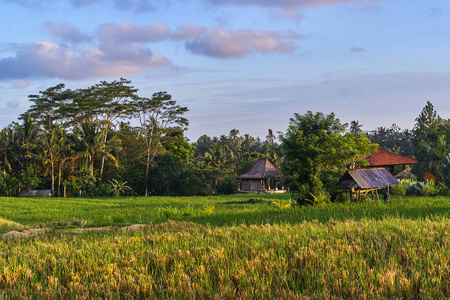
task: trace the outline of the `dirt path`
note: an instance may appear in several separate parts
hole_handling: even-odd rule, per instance
[[[41,228],[39,229],[29,229],[21,231],[11,231],[1,235],[4,238],[24,238],[41,234],[54,229]],[[80,228],[76,228],[58,229],[56,230],[73,231],[77,232],[84,231],[105,231],[110,230],[117,229],[117,227],[108,226],[106,227],[100,227]],[[138,230],[149,227],[151,225],[137,224],[123,227],[122,226],[121,230]]]

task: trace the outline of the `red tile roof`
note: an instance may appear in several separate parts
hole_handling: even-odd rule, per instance
[[[418,160],[408,157],[395,154],[384,149],[380,147],[379,147],[377,151],[370,156],[369,156],[363,159],[367,160],[370,164],[370,165],[375,167],[378,166],[401,165],[405,164],[406,165],[415,164],[419,162]]]

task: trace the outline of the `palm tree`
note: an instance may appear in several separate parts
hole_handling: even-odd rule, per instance
[[[17,158],[15,154],[13,142],[11,138],[11,136],[12,132],[10,128],[6,128],[0,131],[0,154],[2,166],[3,173],[4,175],[7,171],[11,171],[12,169],[11,163],[12,163],[11,159]]]
[[[249,153],[250,151],[250,149],[254,143],[254,138],[249,135],[250,134],[245,134],[243,138],[242,144],[244,149]]]
[[[359,120],[356,121],[351,121],[350,127],[350,131],[353,135],[357,136],[356,135],[362,132],[361,127],[363,126],[359,124]]]
[[[213,146],[210,151],[205,153],[205,157],[208,161],[208,165],[216,167],[219,169],[223,169],[224,166],[226,162],[226,158],[222,149],[222,148],[219,143],[216,142]]]
[[[92,178],[94,175],[94,158],[97,156],[103,156],[114,161],[117,167],[118,165],[118,160],[109,152],[113,149],[111,147],[107,147],[104,142],[104,136],[101,128],[96,122],[91,120],[85,119],[76,128],[76,138],[79,144],[80,150],[78,154],[79,158],[81,158],[81,164],[84,169],[88,169]]]
[[[51,185],[52,195],[55,195],[55,167],[58,165],[60,169],[62,167],[61,162],[65,160],[66,153],[69,148],[69,144],[66,137],[62,126],[55,126],[48,130],[44,130],[40,132],[40,137],[38,146],[40,151],[39,150],[38,156],[43,162],[44,165],[48,165],[50,167],[51,177],[52,184]],[[59,190],[60,186],[61,178],[59,178],[58,191],[58,197],[59,195]],[[59,170],[59,177],[61,177],[61,170]]]
[[[268,129],[268,135],[266,137],[266,141],[271,147],[274,144],[275,136],[273,133],[272,129]]]

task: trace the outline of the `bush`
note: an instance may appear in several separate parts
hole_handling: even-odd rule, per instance
[[[311,194],[311,195],[313,198],[312,200],[308,199],[305,199],[310,202],[314,205],[322,205],[326,204],[330,202],[330,196],[327,192],[323,191],[321,191],[315,195]]]
[[[394,185],[391,190],[391,192],[394,196],[395,195],[401,196],[406,195],[407,190],[406,186],[400,183],[401,184]]]
[[[233,176],[229,176],[219,183],[217,188],[216,191],[217,194],[223,194],[221,195],[229,194],[233,194],[237,192],[238,183],[235,177]]]
[[[330,194],[330,198],[332,202],[345,202],[346,200],[346,194],[340,189],[334,189],[329,192]]]
[[[437,185],[436,184],[434,180],[427,180],[422,186],[422,195],[427,196],[434,196],[440,193],[440,187]]]

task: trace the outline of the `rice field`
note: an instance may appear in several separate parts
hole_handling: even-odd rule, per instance
[[[449,238],[450,222],[449,214],[450,199],[445,197],[412,197],[394,198],[387,202],[370,202],[280,209],[273,201],[284,201],[288,195],[240,195],[227,197],[216,197],[108,199],[0,199],[0,227],[3,232],[46,227],[44,231],[24,237],[0,238],[0,298],[67,299],[99,298],[118,299],[265,299],[269,298],[290,299],[335,299],[346,298],[369,299],[384,298],[425,299],[448,298],[450,294]],[[25,216],[14,215],[8,208],[12,209],[14,201],[21,210],[29,210]],[[77,230],[81,227],[109,226],[108,230]],[[122,227],[137,223],[146,225],[137,227]]]

